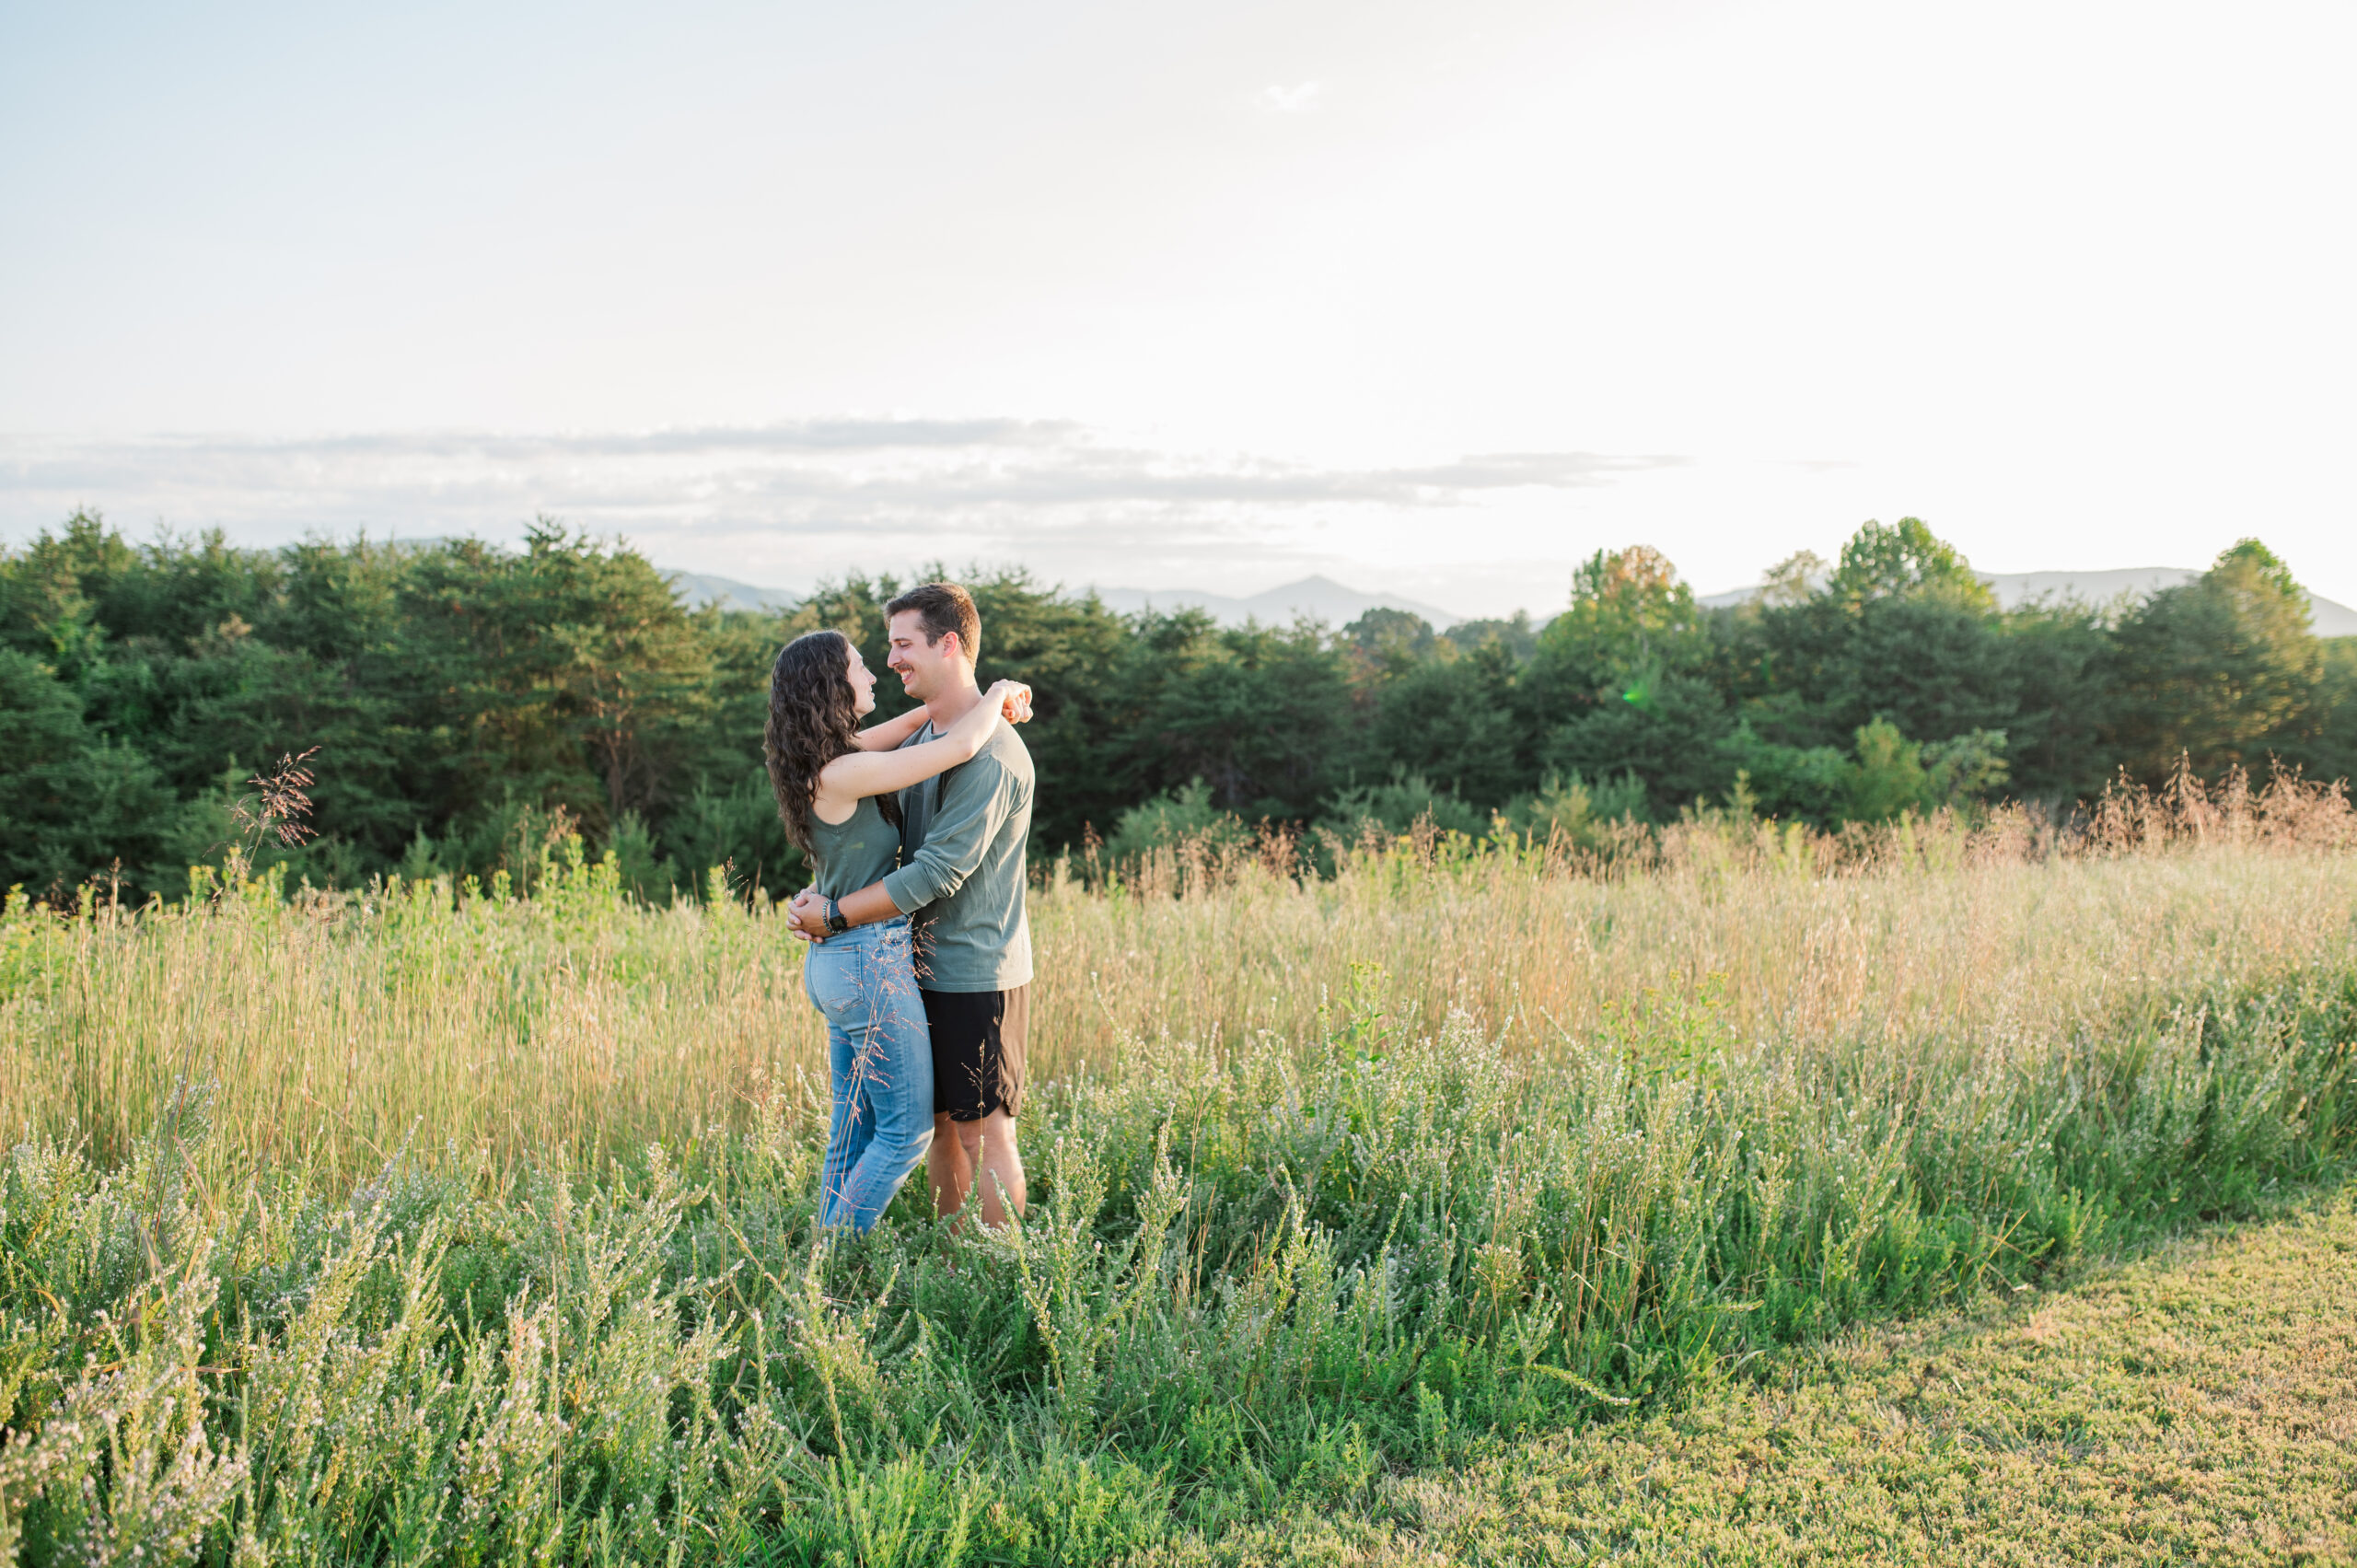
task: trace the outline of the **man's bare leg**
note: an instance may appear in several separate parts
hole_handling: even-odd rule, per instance
[[[1027,1205],[1026,1178],[1017,1144],[1016,1121],[1002,1109],[993,1110],[978,1122],[958,1123],[959,1138],[966,1141],[966,1151],[981,1197],[983,1224],[994,1229],[1005,1225],[1007,1205],[1011,1205],[1016,1217],[1021,1217]]]
[[[978,1121],[958,1121],[946,1116],[936,1117],[936,1135],[928,1155],[928,1173],[933,1186],[937,1214],[945,1218],[958,1214],[979,1187],[982,1224],[994,1229],[1005,1225],[1008,1203],[1019,1218],[1027,1202],[1026,1179],[1017,1144],[1015,1121],[1001,1109]]]
[[[958,1213],[964,1203],[972,1183],[972,1164],[959,1129],[976,1124],[957,1122],[946,1114],[935,1114],[934,1137],[927,1153],[927,1171],[938,1217],[946,1218]]]

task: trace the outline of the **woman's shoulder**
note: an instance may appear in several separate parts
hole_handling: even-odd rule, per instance
[[[873,796],[858,792],[845,782],[845,774],[849,770],[838,771],[848,759],[864,754],[853,752],[833,759],[821,770],[814,782],[812,803],[812,819],[814,822],[826,822],[818,811],[821,803],[839,807],[847,799],[853,807],[846,816],[824,825],[839,828],[857,819],[861,807],[869,807]]]

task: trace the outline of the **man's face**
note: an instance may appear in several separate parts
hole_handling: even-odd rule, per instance
[[[955,633],[944,633],[937,642],[928,645],[920,612],[912,610],[893,614],[887,626],[890,648],[887,666],[900,674],[907,694],[923,703],[952,689],[958,660],[958,640]]]

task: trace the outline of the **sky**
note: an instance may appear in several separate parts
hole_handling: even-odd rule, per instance
[[[87,505],[134,535],[215,527],[250,545],[322,535],[518,537],[535,515],[633,542],[662,564],[795,588],[849,571],[1025,564],[1046,581],[1249,594],[1313,572],[1478,615],[1560,607],[1573,563],[1595,550],[1653,543],[1703,593],[1742,586],[1800,548],[1830,557],[1862,521],[1918,515],[1990,572],[2201,564],[2241,536],[2264,538],[2316,592],[2357,604],[2357,514],[2348,474],[2357,412],[2357,6],[2328,5],[1515,3],[663,5],[0,4],[0,540],[20,541]]]

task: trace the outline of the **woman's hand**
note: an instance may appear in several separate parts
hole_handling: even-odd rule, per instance
[[[1028,685],[1013,679],[1002,679],[995,682],[985,694],[985,699],[997,704],[1004,721],[1012,726],[1030,720],[1032,690]]]
[[[796,939],[810,942],[822,942],[827,935],[824,900],[814,889],[806,888],[795,895],[786,907],[786,918],[789,934]]]

